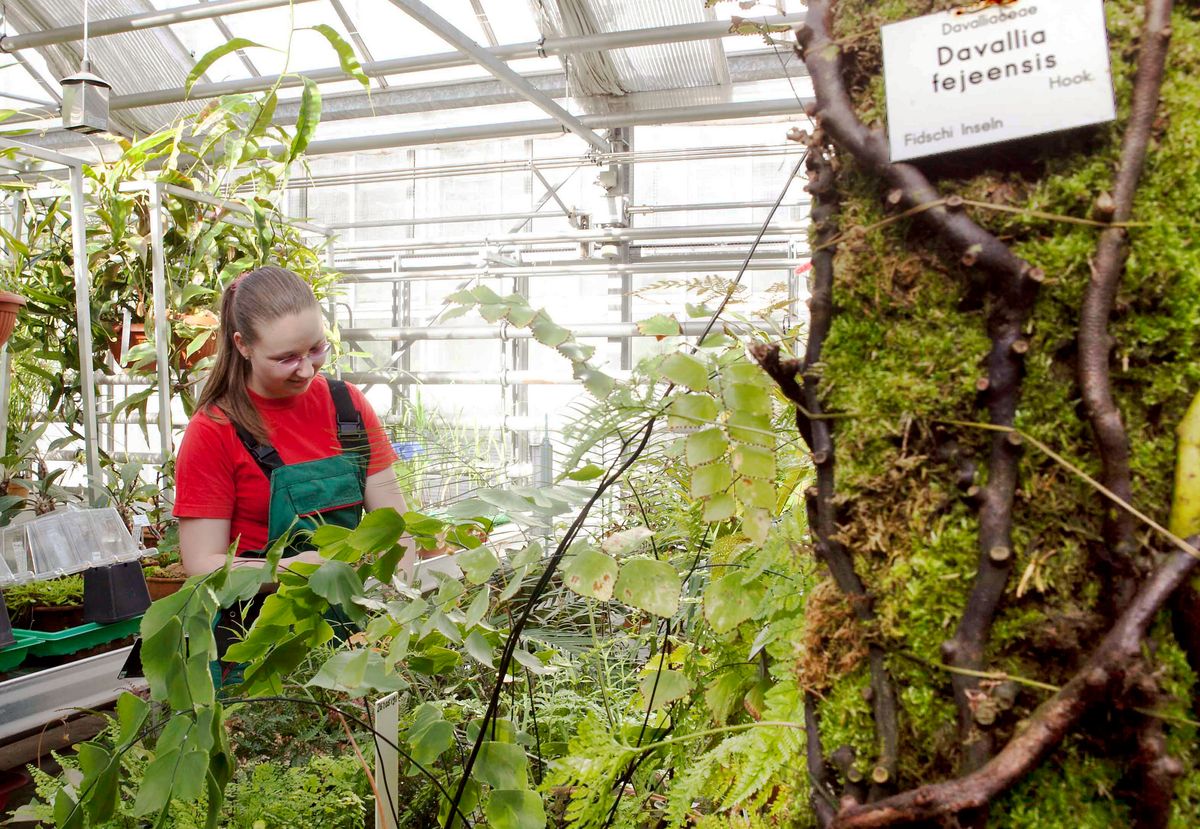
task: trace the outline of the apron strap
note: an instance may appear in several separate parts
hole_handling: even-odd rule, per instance
[[[335,423],[338,440],[344,453],[350,453],[357,458],[362,458],[365,470],[365,454],[369,445],[362,415],[354,404],[345,382],[335,378],[326,378],[335,411]],[[273,472],[285,464],[272,445],[260,443],[244,427],[235,423],[235,430],[238,437],[267,479],[270,480]]]
[[[327,382],[336,413],[337,436],[343,451],[363,458],[369,444],[361,412],[355,407],[345,381],[328,377]]]
[[[284,464],[276,449],[272,445],[260,443],[240,424],[234,423],[235,430],[239,439],[246,448],[252,458],[269,481],[273,472]]]

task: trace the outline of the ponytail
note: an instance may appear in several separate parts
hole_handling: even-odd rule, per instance
[[[241,334],[244,343],[251,345],[257,341],[260,327],[281,317],[304,312],[319,307],[310,286],[294,272],[282,268],[267,266],[242,274],[226,287],[221,302],[218,347],[215,361],[198,401],[196,408],[218,419],[226,419],[243,428],[261,443],[269,443],[266,427],[249,394],[250,362],[241,355],[234,341],[235,332]]]

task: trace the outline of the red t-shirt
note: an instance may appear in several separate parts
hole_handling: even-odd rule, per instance
[[[213,518],[231,520],[230,541],[239,537],[237,553],[264,549],[268,541],[269,481],[239,439],[232,423],[221,416],[197,411],[188,424],[177,456],[175,516],[181,518]],[[272,399],[249,393],[265,425],[272,445],[286,465],[336,456],[342,451],[336,435],[335,409],[325,376],[318,374],[308,389],[295,397]],[[397,457],[374,411],[357,387],[347,384],[353,403],[361,414],[369,438],[370,452],[367,476],[387,468]]]

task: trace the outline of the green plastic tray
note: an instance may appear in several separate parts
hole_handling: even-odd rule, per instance
[[[22,631],[18,632],[35,637],[36,641],[30,645],[29,652],[36,657],[68,655],[79,651],[138,633],[142,617],[140,615],[130,619],[106,625],[90,623],[55,632],[31,631]],[[14,636],[19,633],[14,629]]]
[[[5,672],[16,668],[23,662],[31,647],[38,641],[29,631],[14,629],[13,634],[16,642],[0,650],[0,672]]]

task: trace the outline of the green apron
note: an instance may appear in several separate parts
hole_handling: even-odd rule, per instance
[[[281,538],[289,538],[284,558],[312,549],[311,534],[320,524],[331,524],[353,529],[360,523],[364,506],[364,492],[369,446],[361,414],[355,407],[344,382],[328,377],[329,390],[335,406],[335,429],[342,451],[332,457],[286,465],[273,446],[260,443],[242,427],[235,425],[240,440],[269,481],[268,541],[264,551],[246,551],[243,557],[261,557]],[[237,637],[239,629],[249,627],[257,617],[264,595],[227,609],[219,615],[216,625],[219,658]],[[242,665],[212,662],[214,679],[219,687],[240,682]],[[340,635],[347,635],[349,622],[341,612],[333,607],[326,618]]]

